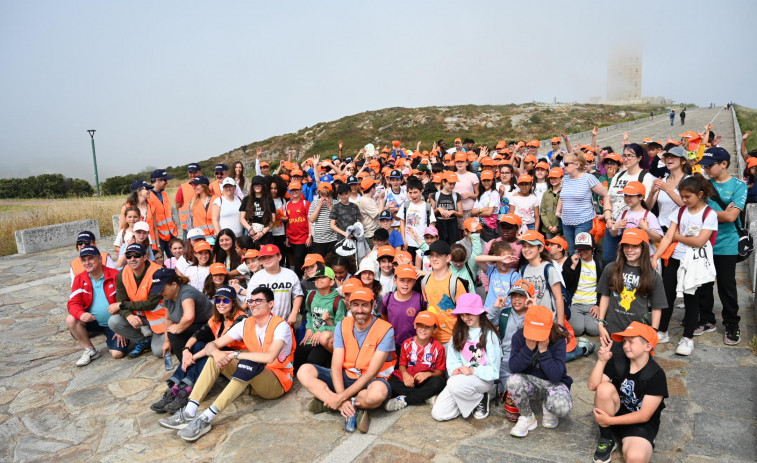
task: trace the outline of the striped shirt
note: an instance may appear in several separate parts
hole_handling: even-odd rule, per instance
[[[578,225],[594,219],[596,215],[592,200],[592,193],[591,189],[600,183],[594,175],[584,173],[581,177],[576,179],[566,176],[563,179],[560,197],[562,201],[562,210],[561,214],[563,223],[572,226]]]
[[[337,235],[330,227],[330,216],[331,210],[326,205],[322,206],[318,216],[316,222],[312,223],[311,229],[313,234],[313,241],[316,243],[328,243],[338,240]],[[321,202],[321,198],[315,195],[308,211],[308,217],[313,213]],[[332,200],[332,206],[338,201]]]
[[[595,305],[597,300],[596,288],[597,284],[597,271],[595,262],[592,260],[588,262],[581,259],[581,272],[579,278],[577,287],[572,300],[572,303],[579,304]]]

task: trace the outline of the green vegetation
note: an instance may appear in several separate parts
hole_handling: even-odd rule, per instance
[[[95,192],[91,184],[85,180],[67,178],[60,174],[43,174],[43,175],[21,178],[0,179],[0,198],[43,198],[47,199],[54,198],[58,198],[92,196]]]
[[[734,105],[737,117],[742,133],[746,133],[748,130],[752,132],[751,136],[747,139],[747,151],[751,151],[757,148],[757,110],[739,105]],[[735,141],[740,144],[740,140]]]

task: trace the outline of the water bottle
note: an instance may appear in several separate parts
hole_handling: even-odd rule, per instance
[[[173,369],[171,357],[171,353],[169,352],[164,355],[165,370],[168,371],[172,371]]]
[[[351,433],[355,431],[356,427],[356,420],[357,412],[355,409],[355,413],[350,417],[346,418],[345,423],[345,431]],[[356,405],[356,400],[354,397],[351,399],[351,403],[353,407],[354,409]]]

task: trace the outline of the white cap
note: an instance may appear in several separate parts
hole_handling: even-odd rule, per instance
[[[378,275],[379,271],[379,266],[377,261],[371,258],[364,258],[360,263],[359,269],[356,273],[356,276],[359,276],[361,272],[366,271],[370,271],[374,273],[374,277]]]
[[[144,231],[149,232],[150,228],[147,222],[145,221],[139,221],[135,223],[133,227],[134,231]]]
[[[187,235],[187,239],[191,239],[204,238],[205,236],[202,230],[198,228],[193,228],[188,231]]]
[[[236,186],[237,185],[235,181],[231,177],[227,177],[221,182],[221,186],[224,187],[228,185]]]

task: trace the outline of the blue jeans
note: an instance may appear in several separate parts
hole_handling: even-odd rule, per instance
[[[569,248],[568,251],[568,255],[572,255],[575,251],[574,247],[575,245],[575,237],[578,233],[585,232],[590,233],[593,225],[593,220],[588,220],[588,221],[575,225],[570,225],[563,223],[564,238],[567,242]]]
[[[318,379],[324,382],[332,392],[335,392],[331,375],[331,369],[312,364],[312,366],[318,371]],[[367,388],[372,383],[377,381],[383,383],[387,389],[387,394],[386,399],[391,398],[392,390],[391,386],[387,380],[381,377],[377,377],[364,386]],[[352,379],[343,371],[344,388],[348,388],[358,380],[356,379]]]
[[[619,243],[622,237],[620,235],[616,237],[612,236],[608,227],[605,234],[603,244],[603,256],[604,264],[606,265],[616,260]]]
[[[179,358],[179,365],[177,369],[167,381],[169,384],[172,383],[178,385],[183,383],[183,387],[190,386],[188,387],[193,387],[203,369],[208,358],[205,356],[199,359],[185,371],[181,368],[181,358]],[[206,343],[198,342],[191,348],[192,355],[204,349]]]
[[[112,350],[122,352],[127,352],[128,348],[128,345],[123,347],[118,346],[117,340],[115,338],[116,333],[107,326],[101,326],[96,320],[89,322],[85,323],[86,328],[88,333],[93,334],[97,334],[101,333],[105,335],[106,339],[106,344],[109,350]]]
[[[527,229],[530,230],[535,230],[535,223],[530,223],[532,224],[526,224]]]

